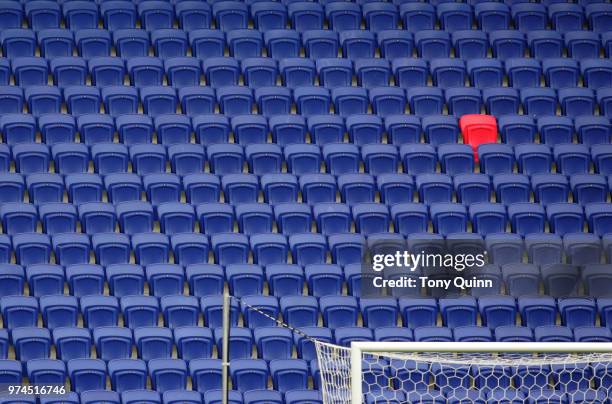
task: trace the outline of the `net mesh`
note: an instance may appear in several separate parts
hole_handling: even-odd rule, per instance
[[[491,403],[504,402],[509,403],[522,402],[545,403],[603,403],[612,398],[612,353],[494,353],[380,352],[374,353],[365,351],[362,355],[362,383],[363,402],[367,404],[398,403]],[[351,403],[351,348],[316,342],[324,403],[329,404]]]

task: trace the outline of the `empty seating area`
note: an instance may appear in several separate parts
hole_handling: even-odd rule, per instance
[[[0,398],[0,403],[221,404],[222,296],[227,289],[232,295],[230,342],[230,404],[322,404],[320,375],[313,343],[250,308],[254,307],[316,339],[348,347],[352,341],[612,342],[612,3],[601,1],[393,1],[67,0],[0,0],[0,384],[68,383],[71,392],[63,398]],[[488,250],[488,265],[464,276],[490,280],[492,287],[453,288],[445,294],[428,287],[389,290],[376,297],[361,291],[363,246],[383,240],[411,251],[456,242]],[[476,367],[457,398],[435,388],[440,369],[430,368],[419,385],[404,379],[416,391],[401,399],[364,397],[366,404],[410,402],[449,403],[545,402],[528,400],[530,387],[508,379],[506,395],[482,385]],[[596,389],[610,383],[610,370],[587,366],[592,388],[581,397],[553,380],[538,387],[551,403],[607,403]]]

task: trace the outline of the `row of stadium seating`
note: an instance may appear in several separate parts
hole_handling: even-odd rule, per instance
[[[285,85],[290,88],[313,86],[317,83],[322,87],[332,89],[350,86],[355,82],[358,86],[373,89],[374,94],[394,91],[377,88],[389,86],[392,79],[397,86],[408,89],[408,96],[416,90],[411,88],[426,86],[431,78],[433,86],[443,89],[452,89],[451,94],[466,86],[484,89],[502,87],[506,84],[517,89],[545,86],[554,89],[574,88],[583,85],[592,89],[600,89],[605,95],[612,86],[612,61],[605,59],[594,59],[587,55],[579,62],[573,59],[552,57],[541,62],[520,55],[503,63],[499,59],[471,58],[465,63],[462,59],[442,57],[435,58],[428,63],[423,59],[411,58],[399,58],[390,63],[386,60],[369,57],[359,58],[353,63],[349,59],[337,58],[318,58],[315,64],[313,60],[293,57],[285,59],[278,64],[270,58],[250,57],[241,60],[230,57],[211,57],[201,62],[193,57],[172,57],[165,59],[147,56],[129,58],[126,63],[118,57],[95,57],[88,62],[78,57],[59,57],[48,62],[45,58],[27,56],[14,58],[10,63],[8,59],[0,58],[0,83],[7,85],[12,74],[16,83],[23,88],[47,85],[49,73],[54,84],[60,87],[82,86],[90,82],[99,87],[123,85],[127,75],[131,84],[153,94],[165,91],[177,98],[173,88],[145,89],[151,86],[162,86],[165,80],[170,86],[183,88],[200,84],[202,74],[209,86],[216,88],[235,86],[242,83],[253,88],[275,86],[279,75]],[[111,95],[113,91],[103,90],[103,94]],[[27,93],[42,89],[35,87]],[[97,89],[88,89],[96,95]],[[436,88],[429,88],[431,92],[436,93]],[[561,91],[560,97],[569,91]],[[590,94],[594,99],[594,92],[584,92]]]
[[[597,32],[606,31],[610,23],[607,5],[583,1],[585,7],[575,4],[538,4],[520,2],[509,6],[501,3],[485,2],[473,5],[462,3],[442,3],[438,5],[407,2],[399,5],[383,2],[367,2],[347,4],[340,2],[329,2],[325,4],[301,2],[252,4],[236,1],[218,1],[211,5],[200,1],[182,1],[175,4],[163,1],[145,1],[134,4],[129,1],[103,1],[99,6],[92,2],[67,2],[63,4],[41,0],[25,2],[23,6],[18,1],[2,1],[3,12],[0,16],[0,28],[19,28],[25,16],[31,29],[38,30],[60,27],[63,19],[66,26],[74,30],[81,30],[98,27],[98,22],[101,17],[105,27],[111,30],[136,27],[138,20],[143,28],[152,31],[173,27],[176,19],[180,27],[187,30],[211,27],[213,20],[216,27],[227,32],[248,27],[250,21],[261,31],[285,28],[289,22],[296,30],[321,29],[326,25],[336,31],[361,29],[363,21],[367,29],[375,31],[397,28],[401,22],[405,30],[417,32],[437,26],[446,31],[469,29],[476,23],[484,30],[507,28],[513,25],[521,31],[544,29],[550,23],[556,30],[581,29],[587,21],[590,29]]]
[[[322,297],[291,295],[279,297],[262,295],[262,279],[256,279],[261,272],[254,271],[249,284],[249,274],[244,267],[228,266],[227,270],[229,287],[236,290],[236,296],[242,297],[241,307],[236,301],[232,307],[232,326],[238,326],[241,310],[243,326],[254,328],[256,337],[261,327],[274,326],[274,321],[250,309],[256,307],[271,317],[278,319],[281,313],[284,322],[295,327],[315,327],[321,324],[332,329],[362,325],[370,328],[402,326],[406,328],[433,327],[439,324],[451,328],[481,324],[492,329],[502,326],[524,325],[531,328],[556,325],[559,315],[559,324],[571,328],[600,325],[612,329],[612,297],[602,298],[564,297],[557,300],[550,296],[529,295],[516,297],[501,295],[484,295],[477,298],[471,296],[440,298],[403,297],[398,299],[391,297],[358,298],[351,296],[339,296],[343,280],[334,278],[334,273],[327,279],[323,267],[306,267],[308,285],[313,293],[319,293]],[[37,326],[40,312],[43,325],[51,330],[60,327],[75,327],[80,323],[91,329],[118,325],[122,313],[124,326],[132,328],[162,325],[171,328],[204,326],[214,328],[221,326],[221,295],[211,295],[202,297],[177,295],[171,293],[181,293],[183,274],[179,272],[170,273],[159,266],[147,267],[146,276],[153,296],[123,294],[120,299],[114,296],[88,295],[80,297],[49,294],[63,284],[62,274],[34,266],[28,268],[28,280],[40,297],[12,295],[1,297],[0,305],[7,330]],[[119,293],[138,293],[144,283],[136,270],[131,277],[117,266],[109,267],[109,284]],[[504,273],[508,283],[526,283],[534,279],[537,287],[537,273]],[[191,269],[193,281],[201,284],[208,274]],[[83,284],[83,267],[72,269],[73,277]],[[244,296],[237,289],[241,280],[243,290],[252,294]],[[213,271],[209,277],[212,282],[219,282]],[[290,330],[280,329],[276,331],[292,336]],[[12,286],[7,284],[3,292]]]
[[[264,269],[260,266],[252,264],[230,264],[225,267],[200,262],[195,264],[184,258],[197,259],[196,253],[206,252],[206,246],[187,245],[194,249],[191,256],[180,255],[184,266],[168,264],[150,264],[145,269],[138,265],[120,262],[127,261],[123,237],[118,237],[118,244],[110,244],[111,234],[94,237],[98,254],[104,266],[92,264],[77,264],[67,265],[64,270],[60,265],[34,264],[23,269],[20,265],[3,263],[4,272],[0,277],[3,282],[0,292],[0,296],[22,295],[27,284],[29,294],[37,297],[64,293],[64,282],[68,285],[70,294],[79,297],[90,295],[102,295],[106,284],[113,295],[118,298],[132,294],[144,296],[146,284],[150,294],[159,297],[187,293],[183,286],[186,281],[189,286],[188,293],[198,297],[223,293],[225,282],[237,296],[267,293],[279,297],[307,294],[313,296],[342,295],[345,289],[352,296],[370,296],[366,290],[362,291],[362,282],[367,280],[369,276],[363,274],[360,264],[354,263],[342,266],[333,264],[310,264],[303,267],[293,264],[266,264]],[[541,291],[561,297],[581,293],[590,296],[609,296],[612,277],[609,264],[591,264],[587,260],[577,265],[562,264],[550,259],[550,250],[560,250],[556,245],[542,244],[533,248],[529,259],[537,263],[506,263],[501,266],[490,264],[482,268],[469,269],[464,277],[475,275],[490,282],[490,287],[471,286],[468,291],[471,296],[483,296],[505,293],[512,296],[538,295]],[[421,288],[420,284],[410,290],[388,291],[391,296],[419,296],[425,288]],[[394,277],[407,276],[414,279],[424,273],[417,271],[409,274],[400,273]],[[448,294],[463,292],[454,287]],[[586,251],[595,255],[601,252],[592,253],[587,244]]]
[[[518,31],[500,29],[489,32],[474,30],[461,30],[452,32],[429,30],[422,30],[413,34],[407,31],[392,29],[377,32],[354,30],[344,30],[339,33],[319,29],[300,32],[294,30],[276,29],[263,32],[250,29],[238,29],[225,33],[216,30],[202,29],[187,32],[179,29],[159,29],[151,33],[138,29],[123,29],[112,31],[97,29],[78,30],[73,34],[69,29],[45,29],[38,32],[22,28],[4,29],[0,35],[4,57],[12,58],[34,56],[38,47],[40,55],[49,59],[72,56],[74,52],[85,59],[89,59],[114,54],[126,59],[144,56],[157,56],[164,59],[192,55],[204,60],[216,56],[223,56],[226,46],[231,56],[240,59],[263,56],[264,49],[267,56],[279,60],[296,57],[303,55],[312,59],[337,57],[339,51],[349,59],[375,57],[378,49],[381,58],[392,60],[405,57],[418,56],[428,59],[450,57],[452,49],[457,59],[486,58],[490,49],[495,57],[503,60],[513,57],[523,57],[526,53],[537,59],[558,58],[565,55],[573,59],[599,58],[602,46],[608,56],[612,47],[612,36],[607,32],[600,34],[590,31],[568,31],[563,34],[555,31],[537,30],[524,34]]]

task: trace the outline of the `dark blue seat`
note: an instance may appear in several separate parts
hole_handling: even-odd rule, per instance
[[[378,46],[382,56],[389,60],[400,58],[406,58],[412,56],[412,52],[414,48],[414,42],[412,33],[404,30],[397,30],[395,25],[391,28],[385,29],[377,32],[377,36]],[[380,7],[388,7],[385,5],[376,5]],[[373,5],[369,7],[375,7]],[[386,19],[389,17],[383,17]]]
[[[97,57],[110,56],[111,52],[111,44],[112,44],[110,32],[103,29],[87,29],[83,30],[75,31],[75,42],[80,56],[86,59]]]
[[[358,4],[352,4],[348,5],[328,3],[325,7],[325,13],[331,29],[341,32],[349,30],[356,30],[360,29],[362,17],[361,10]]]
[[[538,297],[530,297],[526,296],[518,298],[518,306],[522,319],[523,324],[533,328],[541,326],[547,326],[554,325],[557,313],[557,308],[555,300],[553,298],[544,296]]]
[[[168,148],[168,157],[171,163],[172,171],[178,175],[183,176],[191,174],[199,174],[204,170],[205,158],[204,151],[201,145],[187,144],[177,144],[173,145]],[[180,122],[174,122],[170,121],[168,124],[168,130],[173,129],[178,129],[174,126],[180,126]],[[181,135],[191,133],[180,129],[178,130],[182,132]],[[170,134],[166,133],[167,138]],[[180,114],[176,117],[182,117]]]
[[[131,357],[133,341],[132,331],[128,328],[116,327],[101,327],[94,330],[93,335],[97,352],[100,358],[104,360],[121,359],[128,359]]]
[[[601,47],[601,41],[598,33],[590,31],[585,31],[577,30],[575,31],[564,33],[565,45],[567,49],[568,55],[579,60],[599,57],[599,51]]]
[[[216,388],[221,386],[221,360],[217,359],[196,359],[189,362],[189,370],[193,381],[194,389],[199,392],[204,392],[208,395],[211,391],[215,392],[209,388]],[[233,391],[233,393],[240,393]]]
[[[548,15],[554,29],[560,32],[565,33],[571,31],[581,30],[584,23],[585,17],[583,9],[580,5],[563,3],[557,3],[548,5]]]
[[[252,57],[242,60],[241,64],[242,72],[245,79],[245,84],[252,88],[272,86],[276,83],[276,79],[278,72],[276,61],[268,58]]]
[[[250,390],[265,389],[267,384],[267,380],[269,376],[269,372],[267,362],[261,359],[237,359],[232,362],[232,366],[230,366],[230,376],[232,379],[233,384],[239,392],[245,392]]]
[[[254,4],[251,8],[250,13],[256,28],[264,32],[271,29],[278,29],[285,28],[288,18],[287,10],[284,4],[271,4],[260,4],[258,5]]]
[[[160,300],[161,311],[163,314],[165,327],[166,326],[173,329],[180,327],[192,327],[198,325],[200,305],[197,297],[191,296],[175,296],[165,295]]]
[[[187,35],[184,31],[176,29],[155,29],[151,34],[151,40],[156,56],[163,59],[186,56],[187,55],[188,45]]]
[[[441,3],[436,8],[437,15],[441,28],[448,32],[452,32],[460,30],[467,30],[472,28],[473,13],[471,5],[465,4],[453,4]]]
[[[156,326],[160,312],[158,298],[151,296],[146,296],[128,295],[121,298],[121,310],[124,316],[126,326],[133,329],[140,327]]]
[[[433,115],[441,115],[444,103],[444,99],[442,89],[431,87],[412,87],[407,90],[407,96],[411,112],[416,115],[422,116]]]
[[[149,33],[147,31],[139,29],[118,29],[113,32],[113,39],[115,47],[117,51],[117,55],[123,58],[148,56],[148,51],[151,44],[149,37]]]
[[[562,56],[564,46],[562,34],[556,31],[544,30],[535,30],[527,32],[527,39],[531,56],[538,59],[545,60],[552,58],[558,58]]]
[[[175,17],[174,12],[174,8],[169,4],[162,1],[155,1],[150,3],[141,3],[137,5],[138,12],[143,28],[149,31],[154,31],[167,28],[172,28],[173,22]]]
[[[146,192],[147,198],[153,205],[158,205],[165,202],[179,202],[181,190],[180,180],[177,175],[168,173],[162,173],[160,174],[151,174],[143,176],[143,186]]]
[[[20,360],[25,363],[30,360],[39,359],[50,359],[51,338],[49,329],[29,327],[19,327],[11,331],[11,337],[14,347],[16,359]]]
[[[608,185],[605,178],[603,176],[591,174],[577,174],[570,177],[570,183],[575,200],[579,203],[584,205],[590,203],[605,202],[608,194]]]
[[[480,2],[475,5],[474,10],[476,18],[479,26],[483,31],[488,32],[494,31],[500,29],[506,29],[510,27],[511,17],[509,5],[490,2],[480,3]]]
[[[106,379],[106,373],[107,367],[104,361],[97,359],[74,359],[68,362],[67,367],[68,373],[74,390],[80,393],[91,390],[104,390]]]
[[[534,193],[534,200],[546,205],[550,203],[562,202],[566,202],[570,193],[569,185],[566,176],[558,174],[534,174],[531,179],[532,186]]]
[[[479,233],[485,236],[490,233],[500,233],[505,231],[507,219],[505,207],[501,204],[494,204],[486,202],[479,202],[470,205],[469,210],[471,220],[475,230]]]
[[[81,396],[81,403],[93,404],[102,402],[106,403],[119,404],[121,401],[120,395],[116,392],[112,391],[98,390],[93,390],[89,391],[84,391]]]
[[[450,88],[446,89],[445,94],[446,103],[450,114],[452,114],[458,117],[467,114],[479,114],[482,106],[482,97],[479,89],[471,88],[455,87],[457,88]]]
[[[173,342],[172,331],[171,329],[160,327],[141,327],[134,329],[134,342],[137,348],[138,356],[142,359],[146,361],[157,359],[170,359],[172,355]]]
[[[420,57],[427,60],[439,58],[445,58],[450,56],[451,47],[452,47],[449,33],[444,31],[439,31],[431,29],[427,29],[423,30],[415,31],[414,37],[417,51]]]
[[[246,263],[248,258],[249,246],[248,241],[246,236],[242,234],[236,234],[221,233],[217,234],[213,234],[211,238],[211,245],[214,252],[216,263],[221,265]]]
[[[583,116],[577,116],[574,121],[579,142],[591,146],[599,144],[605,144],[610,142],[610,137],[609,132],[611,128],[610,122],[606,117]]]
[[[309,31],[320,30],[323,28],[324,16],[323,6],[321,4],[317,3],[308,4],[300,2],[292,2],[287,5],[287,11],[293,28],[298,31],[304,33]]]
[[[118,57],[93,57],[88,62],[88,67],[92,79],[92,83],[99,87],[112,86],[121,86],[123,83],[123,79],[126,72],[124,61]]]
[[[79,86],[73,86],[67,87],[64,91],[64,99],[66,103],[69,114],[70,113],[78,119],[81,115],[88,114],[96,114],[99,112],[102,101],[102,99],[98,88],[78,85]],[[89,143],[87,137],[83,136],[84,140]]]
[[[514,154],[511,146],[502,144],[482,144],[478,146],[478,152],[480,163],[481,172],[491,175],[509,173],[513,172],[514,160]]]
[[[612,86],[612,66],[609,62],[609,60],[588,59],[581,61],[581,71],[584,79],[585,85],[592,89],[598,89]]]
[[[485,241],[486,245],[494,264],[501,265],[509,263],[516,263],[521,262],[524,251],[523,239],[518,234],[500,233],[491,233],[486,236]]]
[[[517,114],[519,110],[519,105],[520,103],[518,91],[512,88],[500,88],[495,87],[491,88],[486,88],[482,90],[483,99],[488,113],[491,114],[496,115]]]
[[[191,205],[174,202],[160,204],[157,209],[157,214],[162,232],[168,235],[173,235],[179,233],[188,233],[193,231],[196,219],[193,207]]]
[[[32,115],[37,116],[53,113],[59,114],[61,110],[62,97],[59,88],[51,86],[41,85],[32,85],[25,89],[25,98],[27,102],[28,109]]]
[[[526,40],[524,34],[518,31],[504,29],[498,30],[497,27],[489,34],[489,42],[490,42],[494,57],[501,60],[505,60],[510,58],[523,57],[527,46]]]
[[[157,233],[139,233],[133,235],[131,240],[136,262],[143,266],[151,264],[167,262],[170,248],[167,236]],[[154,271],[152,266],[147,267],[147,274],[149,274],[149,270]]]
[[[235,207],[236,217],[240,232],[249,235],[260,233],[270,233],[272,230],[273,218],[272,209],[270,205],[262,203],[244,203]]]
[[[542,74],[542,68],[539,61],[534,59],[519,57],[521,58],[512,58],[505,61],[505,70],[509,80],[509,84],[515,88],[534,87],[538,87],[540,83],[540,78]]]
[[[17,28],[21,27],[24,14],[21,4],[10,1],[4,1],[2,5],[2,12],[0,15],[0,28],[4,30],[12,28]]]
[[[264,45],[262,34],[258,30],[238,29],[227,32],[226,36],[231,56],[237,59],[241,59],[260,56]]]
[[[2,48],[4,56],[11,59],[15,58],[33,56],[35,55],[36,43],[36,38],[34,32],[30,30],[20,28],[20,27],[4,29],[0,35],[0,42],[2,42]]]
[[[313,86],[316,73],[314,60],[299,58],[287,58],[279,61],[278,65],[278,69],[280,72],[283,83],[286,87],[293,88],[299,88],[302,86]],[[323,31],[327,33],[331,31]]]
[[[20,266],[15,264],[11,264],[7,262],[3,262],[6,270],[0,278],[2,281],[2,287],[0,290],[0,299],[5,296],[18,295],[22,295],[23,293],[25,282],[25,274],[23,268]],[[1,300],[0,301],[0,308],[4,307],[3,306]],[[8,349],[8,345],[6,348]]]
[[[37,299],[31,296],[16,296],[4,295],[0,300],[0,307],[2,310],[2,314],[7,323],[7,327],[34,327],[37,323],[39,308]],[[11,271],[22,279],[19,281],[22,285],[21,291],[22,291],[25,278],[22,270],[18,273],[12,269]],[[19,284],[15,285],[15,291],[18,291]],[[11,290],[7,288],[6,291]]]
[[[463,86],[467,73],[463,60],[459,59],[443,58],[436,58],[430,62],[430,70],[432,77],[434,86],[443,88]]]
[[[226,44],[224,31],[205,28],[201,29],[197,29],[189,32],[189,39],[192,50],[192,54],[199,59],[206,59],[209,57],[220,57],[224,56],[224,51]]]
[[[419,58],[413,58],[403,57],[392,60],[392,68],[395,78],[396,84],[403,88],[419,87],[423,87],[427,85],[427,80],[429,72],[427,61]]]
[[[432,4],[425,4],[414,2],[402,3],[400,7],[400,14],[404,23],[404,27],[411,32],[418,32],[424,30],[433,30],[436,21],[435,8]]]
[[[325,263],[325,261],[327,250],[327,243],[325,237],[319,234],[293,234],[289,236],[289,244],[292,254],[294,262],[300,265],[318,264]]]
[[[205,29],[210,28],[212,16],[212,11],[210,5],[201,2],[193,1],[183,1],[175,5],[175,10],[177,18],[179,21],[179,27],[188,32],[200,29]]]
[[[590,155],[588,152],[588,147],[584,145],[564,144],[559,144],[554,147],[553,152],[554,157],[557,164],[557,170],[566,175],[570,175],[588,173],[590,165]]]
[[[85,296],[81,298],[80,303],[81,311],[83,315],[84,323],[88,328],[93,329],[97,327],[114,326],[118,325],[119,313],[119,304],[117,299],[112,296]]]
[[[43,56],[50,59],[63,56],[71,56],[74,45],[73,33],[66,29],[56,29],[47,29],[39,31],[37,36],[39,45],[41,50],[41,56]]]
[[[300,36],[298,32],[294,30],[284,29],[272,29],[274,30],[269,30],[264,33],[264,40],[268,56],[278,60],[285,58],[299,57],[300,43]]]
[[[514,148],[516,161],[517,161],[519,171],[527,175],[548,173],[551,171],[552,157],[552,152],[548,146],[539,144],[517,144]]]
[[[434,115],[424,116],[421,122],[426,142],[436,147],[446,143],[456,143],[459,136],[459,130],[456,118],[452,116]]]
[[[113,205],[108,203],[100,203],[95,202],[91,203],[87,203],[83,204],[78,207],[80,220],[82,225],[82,229],[89,234],[101,232],[110,232],[114,231],[117,221],[117,217],[115,213],[115,209]]]

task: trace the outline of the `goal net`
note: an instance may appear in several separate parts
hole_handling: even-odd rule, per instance
[[[469,403],[605,403],[612,398],[612,343],[500,343],[391,342],[353,342],[350,348],[316,341],[316,345],[324,404],[345,404],[454,403],[458,404]]]

